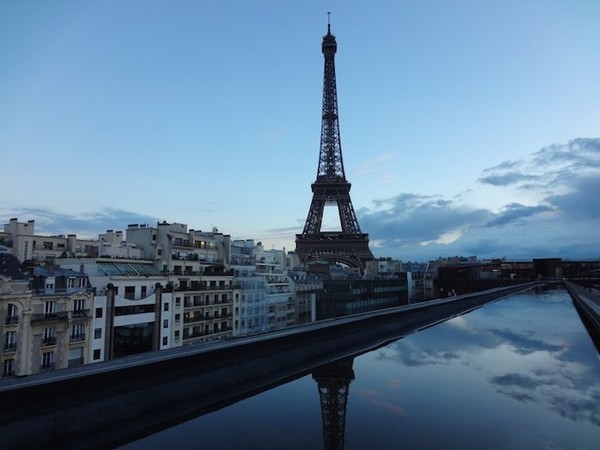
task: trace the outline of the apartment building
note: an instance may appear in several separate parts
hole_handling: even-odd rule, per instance
[[[128,226],[126,232],[127,242],[142,250],[145,258],[153,263],[168,280],[165,290],[173,293],[175,307],[183,305],[182,322],[178,322],[177,316],[173,319],[181,326],[181,343],[185,345],[227,338],[239,334],[240,324],[239,316],[240,286],[234,282],[234,273],[227,268],[230,251],[231,236],[220,233],[215,227],[210,232],[188,229],[186,224],[159,222],[156,227],[134,224]]]
[[[91,363],[148,351],[155,351],[182,345],[181,336],[182,331],[181,322],[182,310],[177,311],[173,301],[173,294],[163,287],[168,286],[168,277],[157,270],[153,262],[137,259],[113,258],[60,258],[61,267],[74,269],[78,267],[89,276],[90,283],[95,289],[95,294],[92,323],[93,335],[91,344],[92,348]],[[174,318],[179,317],[179,324]],[[124,248],[120,244],[116,248]]]
[[[0,330],[5,339],[1,359],[3,377],[28,375],[50,370],[71,367],[88,363],[91,357],[91,342],[90,338],[91,310],[94,299],[93,290],[85,273],[52,266],[26,268],[11,254],[4,252],[0,254]]]
[[[255,244],[254,240],[234,240],[231,245],[230,267],[234,270],[236,276],[235,280],[241,287],[241,302],[240,309],[241,333],[245,334],[261,332],[284,328],[298,323],[295,308],[295,290],[285,268],[288,260],[284,250],[265,250],[260,242]]]

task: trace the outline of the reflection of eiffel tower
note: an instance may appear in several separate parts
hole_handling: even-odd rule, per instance
[[[354,379],[353,364],[353,358],[349,358],[341,361],[323,366],[317,369],[313,372],[313,378],[318,384],[321,406],[324,443],[325,450],[340,450],[344,448],[345,419],[349,387],[350,382]]]

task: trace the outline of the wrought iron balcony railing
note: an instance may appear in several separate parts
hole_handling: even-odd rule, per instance
[[[19,316],[17,315],[13,315],[11,316],[7,316],[6,319],[5,323],[8,324],[17,324],[19,321]]]
[[[54,336],[50,336],[48,337],[43,337],[41,345],[44,346],[49,346],[56,345],[57,341],[57,338]]]
[[[9,343],[4,345],[4,351],[5,353],[9,353],[16,352],[17,348],[17,344],[15,343]]]
[[[76,342],[80,342],[85,340],[86,338],[86,334],[84,333],[80,333],[82,334],[74,334],[70,335],[70,341],[71,343]]]
[[[60,312],[56,312],[36,314],[31,314],[31,322],[44,321],[57,321],[68,320],[68,311],[62,311]]]

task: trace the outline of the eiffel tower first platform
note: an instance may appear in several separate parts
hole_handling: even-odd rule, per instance
[[[313,196],[303,232],[296,235],[296,253],[302,262],[307,263],[320,260],[332,263],[341,263],[364,270],[366,261],[374,259],[369,247],[368,234],[361,232],[350,197],[351,184],[346,180],[344,171],[339,127],[335,67],[335,55],[337,48],[335,36],[330,33],[330,26],[328,22],[328,33],[323,37],[322,50],[324,57],[324,72],[322,118],[319,161],[316,181],[311,185]],[[337,205],[341,227],[341,231],[330,232],[321,230],[324,210],[327,205]]]

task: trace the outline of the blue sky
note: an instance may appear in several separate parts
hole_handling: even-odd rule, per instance
[[[128,223],[183,222],[195,229],[218,229],[235,237],[260,239],[267,247],[293,249],[295,234],[301,231],[310,204],[318,159],[323,68],[320,46],[329,10],[338,45],[336,64],[342,146],[346,176],[352,184],[351,197],[363,231],[369,233],[374,254],[415,261],[460,254],[517,259],[550,256],[600,258],[600,40],[600,3],[593,1],[372,1],[155,1],[0,1],[0,219],[36,220],[36,232],[93,236],[108,229],[124,229]]]

